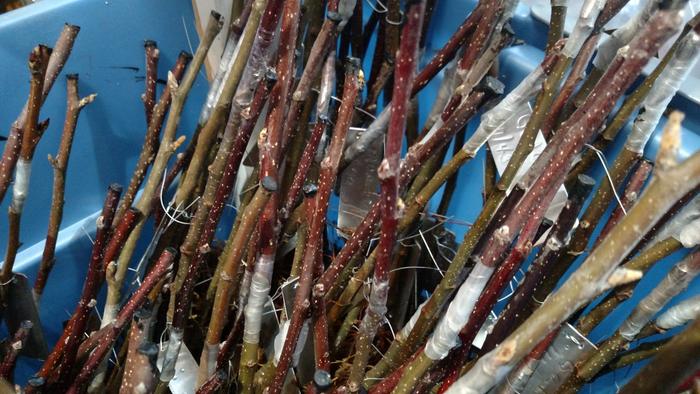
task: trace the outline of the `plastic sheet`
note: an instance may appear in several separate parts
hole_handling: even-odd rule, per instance
[[[562,327],[558,334],[539,362],[525,388],[525,392],[532,393],[550,393],[555,392],[566,380],[574,370],[575,363],[582,358],[588,353],[597,349],[589,340],[572,326],[566,322]]]
[[[669,309],[656,319],[655,325],[660,329],[667,330],[684,325],[690,321],[694,320],[700,316],[700,295],[688,299]]]
[[[686,226],[690,225],[695,230],[688,230],[686,233],[686,242],[689,247],[694,246],[693,241],[696,245],[700,240],[698,240],[696,231],[700,231],[700,229],[698,229],[700,217],[700,196],[697,196],[684,206],[681,211],[676,214],[659,232],[654,238],[652,243],[650,241],[645,249],[650,247],[657,242],[669,237],[673,237],[682,242],[681,235],[685,230]],[[696,234],[695,238],[690,236]]]
[[[11,208],[16,213],[21,213],[28,194],[32,166],[32,162],[20,158],[17,162],[15,172],[15,179],[12,191],[12,199]]]
[[[257,344],[259,342],[263,308],[267,300],[271,285],[270,281],[272,276],[274,261],[273,256],[265,255],[261,255],[255,265],[255,270],[250,283],[250,291],[247,304],[245,310],[245,326],[243,334],[243,340],[247,343]]]
[[[540,89],[545,76],[543,69],[539,66],[520,82],[520,84],[514,89],[497,105],[482,116],[479,126],[462,148],[466,152],[473,157],[480,148],[502,124],[512,116],[514,112],[533,97]]]
[[[681,41],[677,49],[668,64],[655,82],[647,97],[643,101],[639,114],[635,120],[630,134],[625,143],[625,149],[642,154],[649,138],[654,131],[668,105],[695,64],[700,53],[700,36],[691,30]]]
[[[212,81],[199,117],[198,124],[203,125],[208,120],[214,107],[220,96],[223,89],[223,81],[228,76],[234,60],[239,48],[239,36],[234,30],[230,30],[228,37],[217,68],[216,72]]]
[[[624,25],[619,28],[610,36],[599,45],[598,51],[593,61],[595,68],[599,70],[604,70],[609,66],[619,49],[628,44],[634,36],[643,26],[654,12],[658,9],[661,0],[648,0],[644,7],[632,18]]]
[[[682,243],[685,248],[691,248],[697,246],[700,242],[700,219],[696,219],[683,227],[680,232],[678,236],[678,240]]]
[[[595,22],[600,12],[603,8],[605,4],[605,0],[587,0],[582,7],[579,17],[573,30],[569,36],[561,52],[565,56],[569,58],[573,58],[577,56],[581,48],[593,30]]]
[[[290,324],[290,320],[286,320],[283,324],[279,332],[274,341],[274,365],[278,364]],[[307,319],[303,324],[298,339],[294,354],[293,355],[293,365],[296,366],[307,339],[309,328],[309,322]]]
[[[619,332],[622,337],[630,341],[634,339],[641,330],[668,301],[686,288],[690,282],[700,271],[700,264],[693,264],[693,257],[700,252],[696,252],[685,259],[673,267],[667,275],[656,288],[639,303],[632,313],[625,321],[620,328]]]
[[[482,291],[485,287],[495,268],[478,263],[471,272],[468,278],[460,287],[458,291],[427,343],[425,349],[425,353],[431,360],[439,360],[444,358],[452,348],[457,345],[458,334],[467,322]]]

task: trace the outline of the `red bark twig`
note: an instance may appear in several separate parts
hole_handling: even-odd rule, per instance
[[[407,14],[407,21],[402,31],[401,40],[397,56],[392,97],[392,112],[385,142],[384,158],[377,170],[381,185],[380,207],[382,220],[379,244],[368,308],[360,326],[360,333],[356,342],[356,352],[347,387],[353,392],[358,391],[363,382],[366,368],[370,353],[370,347],[379,325],[383,323],[387,309],[386,305],[389,291],[389,272],[392,261],[392,254],[396,240],[399,219],[403,204],[399,199],[401,151],[410,99],[410,90],[413,83],[418,56],[418,50],[425,7],[425,1],[419,1],[411,4]]]
[[[19,157],[16,161],[17,166],[11,202],[8,211],[9,225],[7,249],[0,277],[0,282],[5,283],[10,279],[15,260],[20,244],[20,223],[25,201],[28,195],[32,161],[38,143],[44,131],[48,125],[48,121],[40,123],[38,119],[43,100],[42,91],[49,60],[51,49],[43,45],[38,45],[31,52],[29,56],[28,65],[31,77],[28,104],[26,115],[26,120],[21,131],[21,143],[18,149]]]
[[[159,142],[159,136],[169,108],[172,101],[172,96],[170,84],[167,84],[160,98],[153,108],[145,135],[145,140],[129,184],[120,204],[115,217],[115,223],[120,222],[127,209],[131,206],[138,191],[146,175],[148,168],[155,158]],[[187,52],[181,52],[171,72],[177,82],[180,82],[187,66],[192,57]],[[147,86],[147,92],[143,95],[145,105],[149,99],[150,93]],[[149,73],[147,76],[147,85],[149,79],[153,77]],[[155,96],[155,89],[153,93]]]
[[[107,196],[101,214],[97,220],[97,228],[88,270],[79,302],[77,308],[57,344],[49,355],[36,376],[44,381],[43,389],[50,389],[56,383],[62,380],[65,366],[64,361],[67,357],[70,361],[73,346],[77,349],[77,345],[83,332],[86,312],[94,302],[99,285],[103,280],[102,270],[104,251],[110,231],[113,219],[122,189],[120,185],[112,184],[108,189]],[[26,391],[32,392],[30,385]],[[83,328],[80,327],[82,321]]]
[[[34,300],[38,304],[47,280],[55,261],[55,250],[60,226],[63,214],[66,172],[79,114],[83,107],[93,101],[96,95],[92,94],[82,99],[78,96],[78,75],[67,75],[67,107],[65,121],[58,152],[55,158],[49,155],[49,160],[54,170],[54,179],[51,208],[47,234],[44,249],[34,285],[33,292]]]
[[[316,199],[316,207],[310,227],[299,283],[295,296],[293,311],[282,351],[272,383],[268,389],[271,394],[275,394],[281,392],[291,361],[308,307],[308,298],[311,291],[314,266],[321,247],[325,228],[325,219],[330,197],[337,175],[344,143],[353,113],[354,104],[362,84],[362,80],[358,59],[350,59],[347,64],[342,102],[338,112],[338,117],[329,148],[327,154],[322,163],[319,181],[319,188]]]
[[[19,329],[14,333],[3,358],[0,362],[0,378],[5,380],[12,381],[12,375],[17,357],[24,345],[25,340],[26,340],[33,325],[32,321],[26,320],[21,323]]]
[[[158,64],[160,54],[155,41],[151,40],[146,40],[144,43],[145,57],[145,90],[141,97],[144,107],[146,119],[146,125],[150,124],[151,118],[155,104],[156,88]]]
[[[11,182],[13,173],[18,159],[21,147],[22,131],[27,120],[29,101],[26,102],[20,114],[13,123],[7,139],[0,163],[0,202],[2,202]],[[40,102],[43,103],[55,81],[62,70],[70,55],[75,40],[81,28],[75,25],[65,24],[61,33],[53,48],[45,74]]]
[[[484,343],[482,350],[486,352],[491,350],[507,336],[515,326],[526,319],[530,315],[523,309],[529,304],[536,288],[540,283],[550,267],[557,259],[569,233],[573,226],[586,198],[596,182],[589,177],[581,176],[578,181],[578,187],[570,190],[571,194],[557,221],[551,230],[544,245],[513,297],[499,317],[498,321]]]
[[[643,160],[632,174],[625,188],[624,194],[621,201],[621,207],[619,204],[611,214],[607,222],[599,234],[594,246],[594,247],[601,242],[620,220],[626,211],[632,207],[641,193],[641,191],[647,180],[650,175],[653,168],[653,164],[647,160]]]
[[[148,294],[152,289],[172,268],[172,264],[175,258],[177,251],[172,248],[166,248],[161,255],[151,270],[144,279],[141,285],[131,297],[118,314],[116,320],[108,326],[108,333],[102,340],[91,354],[86,362],[83,366],[67,392],[72,393],[80,392],[95,372],[103,359],[111,349],[115,341],[123,329],[127,325],[138,308],[146,301]]]

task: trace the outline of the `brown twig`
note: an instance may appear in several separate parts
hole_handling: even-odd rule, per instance
[[[131,319],[134,314],[146,300],[148,294],[155,285],[170,271],[177,252],[171,248],[166,248],[156,262],[149,273],[145,277],[141,285],[124,306],[115,319],[108,327],[108,332],[91,354],[83,366],[70,387],[67,392],[70,393],[78,393],[89,380],[96,371],[102,360],[111,349],[118,336]]]
[[[16,360],[33,326],[32,322],[28,320],[21,322],[19,329],[13,334],[4,356],[0,362],[0,379],[4,379],[12,382],[12,375]]]
[[[36,147],[44,131],[48,125],[48,121],[40,124],[38,120],[41,107],[43,100],[42,91],[50,55],[52,50],[42,44],[33,49],[29,56],[28,66],[31,75],[30,88],[26,119],[21,132],[22,138],[17,165],[12,200],[8,210],[9,224],[8,244],[5,258],[0,277],[0,282],[5,283],[10,279],[16,255],[20,246],[20,221],[25,201],[28,193],[32,162]]]
[[[153,113],[155,104],[156,91],[157,73],[159,57],[160,54],[155,41],[151,40],[146,40],[144,43],[145,57],[145,90],[141,97],[144,107],[146,119],[146,124],[149,125],[151,121],[151,117]]]
[[[97,220],[97,228],[91,256],[87,274],[76,310],[56,346],[49,355],[36,376],[45,381],[45,388],[50,388],[64,379],[65,369],[64,359],[70,361],[77,348],[77,344],[83,333],[88,310],[93,303],[102,280],[104,251],[107,244],[112,222],[122,189],[119,185],[114,184],[109,187],[101,214]]]
[[[115,223],[119,223],[127,209],[131,206],[138,191],[146,175],[149,166],[153,163],[158,146],[160,132],[168,110],[172,101],[171,86],[167,84],[158,101],[153,108],[147,126],[144,143],[128,186],[115,216]],[[171,71],[170,72],[179,84],[190,58],[181,53]],[[145,105],[151,99],[149,89],[151,88],[147,86],[147,91],[142,97]],[[147,73],[155,73],[155,70],[150,70],[147,65]],[[153,77],[149,74],[146,82]],[[152,58],[147,58],[147,62],[152,62]],[[156,48],[151,51],[158,51]]]
[[[2,202],[11,182],[13,173],[20,153],[22,136],[22,131],[27,120],[28,109],[30,101],[28,100],[17,118],[13,123],[7,139],[0,164],[0,202]],[[43,103],[55,81],[62,70],[69,57],[72,50],[73,44],[80,30],[79,26],[65,24],[63,29],[53,48],[48,64],[43,83],[40,102]]]
[[[336,179],[346,135],[352,118],[354,104],[363,82],[358,59],[351,58],[347,63],[342,102],[338,112],[338,116],[332,138],[326,156],[321,165],[319,188],[316,199],[316,208],[309,229],[309,234],[299,281],[299,286],[296,291],[291,321],[284,342],[283,348],[272,383],[268,389],[271,394],[281,392],[291,361],[301,329],[305,312],[308,308],[308,298],[311,290],[314,267],[316,260],[322,246],[323,232],[325,228],[325,219],[331,192]]]
[[[348,383],[349,390],[354,393],[361,388],[370,352],[370,348],[378,327],[384,321],[389,288],[389,274],[402,204],[399,199],[400,159],[408,108],[410,104],[410,89],[412,85],[417,62],[421,31],[426,1],[419,1],[411,4],[407,12],[407,20],[401,35],[401,42],[397,57],[392,98],[392,113],[385,142],[384,158],[379,167],[378,174],[381,184],[381,200],[380,205],[382,220],[380,238],[368,308],[360,326],[360,333],[356,342],[356,352]]]
[[[135,391],[142,390],[145,392],[152,392],[155,388],[157,381],[157,369],[155,363],[158,352],[158,346],[154,343],[148,340],[149,332],[152,321],[152,311],[144,307],[135,312],[128,337],[128,348],[124,366],[124,371],[120,389],[120,393],[131,393]]]
[[[67,103],[66,116],[57,154],[55,158],[49,155],[48,159],[54,170],[54,179],[51,208],[47,234],[44,249],[34,285],[33,292],[35,303],[39,304],[46,282],[55,262],[55,248],[63,214],[66,172],[78,118],[82,108],[93,101],[97,95],[93,94],[81,99],[78,94],[78,75],[68,75],[67,80]]]
[[[630,209],[636,201],[641,193],[641,191],[650,175],[654,165],[649,160],[642,160],[636,170],[631,174],[628,182],[625,188],[623,196],[621,201],[621,205],[618,205],[611,214],[607,222],[599,234],[594,246],[597,246],[614,227],[619,221],[624,214],[625,211]]]

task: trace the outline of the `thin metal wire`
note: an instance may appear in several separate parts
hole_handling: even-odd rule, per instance
[[[418,231],[420,235],[421,238],[425,244],[427,250],[431,259],[438,270],[438,271],[443,278],[445,276],[444,275],[440,269],[440,268],[425,238],[421,230],[419,229]]]
[[[627,215],[627,212],[618,194],[610,174],[607,166],[607,162],[603,152],[589,144],[584,145],[595,152],[601,163],[605,172],[615,198],[617,201],[624,215]]]
[[[388,18],[388,13],[385,17],[385,21],[389,24],[396,26],[400,26],[404,23],[405,19],[405,15],[403,11],[400,11],[400,17],[399,21],[393,21]]]
[[[388,12],[388,9],[385,4],[378,0],[375,0],[376,4],[376,5],[381,6],[381,9],[378,9],[370,0],[366,0],[367,3],[373,11],[378,13],[380,14]]]

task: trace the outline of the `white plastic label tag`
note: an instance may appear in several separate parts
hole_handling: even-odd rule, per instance
[[[489,146],[492,152],[499,175],[503,174],[512,155],[520,139],[532,112],[532,108],[530,103],[526,103],[514,112],[512,116],[499,126],[488,141]],[[548,145],[540,131],[536,138],[533,150],[525,160],[517,173],[514,181],[511,186],[515,185],[531,166],[545,148]],[[551,203],[545,215],[546,218],[555,221],[565,204],[567,199],[567,193],[565,187],[561,186]]]

